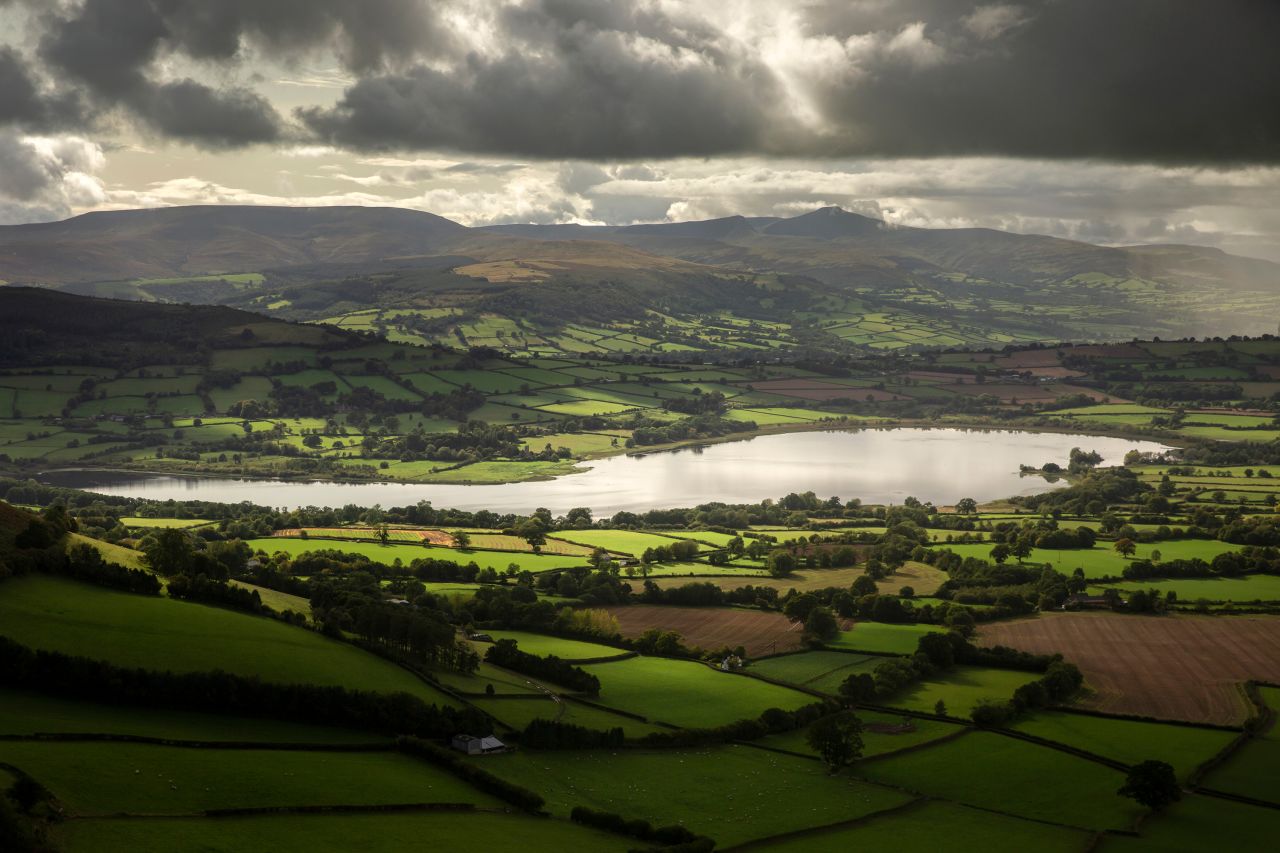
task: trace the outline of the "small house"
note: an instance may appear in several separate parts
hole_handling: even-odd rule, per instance
[[[500,753],[506,751],[506,745],[494,736],[478,737],[465,734],[459,734],[452,737],[451,746],[455,749],[468,755],[480,755]]]

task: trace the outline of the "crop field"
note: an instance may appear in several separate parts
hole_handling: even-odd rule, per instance
[[[142,850],[198,850],[241,851],[303,849],[320,853],[345,853],[354,849],[376,853],[396,853],[421,845],[424,839],[439,840],[458,853],[490,853],[519,837],[521,849],[530,853],[555,853],[574,849],[623,853],[635,844],[619,836],[585,828],[564,820],[549,820],[498,811],[448,813],[285,814],[211,819],[189,818],[72,820],[59,828],[58,835],[69,853],[135,853]]]
[[[712,836],[724,847],[796,830],[854,819],[907,803],[911,797],[887,788],[869,785],[844,775],[830,776],[819,762],[755,749],[742,744],[696,750],[593,752],[514,753],[494,757],[493,772],[543,792],[554,815],[562,815],[579,804],[650,820],[656,824],[681,823],[694,831]]]
[[[492,568],[499,572],[505,571],[509,565],[515,564],[519,570],[528,570],[534,573],[567,567],[585,565],[584,558],[570,556],[460,549],[426,545],[382,544],[371,542],[272,537],[248,540],[247,544],[256,551],[261,550],[269,554],[280,551],[294,556],[320,550],[335,550],[362,555],[372,561],[390,565],[398,559],[406,566],[416,559],[437,559],[454,561],[464,565],[474,562],[481,568]]]
[[[1004,645],[1039,654],[1059,652],[1082,669],[1089,692],[1080,704],[1107,712],[1135,714],[1165,719],[1232,725],[1242,722],[1248,711],[1236,685],[1250,678],[1280,682],[1280,620],[1242,616],[1226,618],[1192,616],[1144,617],[1104,613],[1064,613],[986,625],[980,629],[979,638],[984,645]]]
[[[855,623],[851,629],[843,631],[839,639],[828,643],[830,647],[875,653],[908,655],[914,653],[920,637],[926,634],[940,631],[937,626],[904,624],[889,624],[862,621]]]
[[[379,743],[387,739],[366,732],[257,718],[246,718],[134,706],[98,705],[9,688],[0,688],[0,735],[30,736],[40,733],[92,733],[156,737],[181,740],[290,743]]]
[[[601,681],[600,704],[640,714],[654,722],[662,722],[684,727],[712,727],[757,716],[768,708],[775,707],[790,710],[812,703],[814,697],[743,675],[721,672],[698,662],[640,657],[613,662],[583,666]]]
[[[914,683],[881,701],[884,704],[915,711],[932,712],[939,700],[945,704],[948,714],[955,716],[967,716],[973,707],[985,699],[1008,700],[1018,687],[1037,678],[1037,674],[1018,671],[967,666],[955,666],[949,670]]]
[[[437,704],[449,704],[448,698],[419,681],[403,669],[352,646],[270,619],[197,604],[118,592],[51,577],[31,576],[7,580],[0,601],[0,631],[14,640],[33,647],[106,660],[119,665],[171,669],[175,671],[205,671],[217,669],[277,682],[327,684],[384,692],[407,691]]]
[[[410,757],[387,751],[353,752],[278,750],[205,749],[130,743],[49,742],[0,741],[0,761],[33,770],[71,812],[81,817],[126,813],[151,815],[186,814],[207,809],[338,804],[368,805],[415,802],[469,802],[488,807],[499,802],[441,769]]]
[[[133,528],[147,528],[158,529],[177,528],[184,529],[202,526],[213,523],[207,520],[199,519],[160,518],[134,517],[124,516],[119,519],[121,524]]]
[[[1227,746],[1238,734],[1232,731],[1155,723],[1045,710],[1014,723],[1015,730],[1068,745],[1129,764],[1136,764],[1147,759],[1158,759],[1171,764],[1180,778],[1185,778],[1195,769]]]
[[[1115,791],[1124,781],[1123,774],[1101,764],[1041,746],[986,732],[974,731],[951,741],[887,760],[861,764],[853,772],[872,781],[901,786],[925,794],[981,808],[993,809],[1020,817],[1087,829],[1128,829],[1142,811],[1137,805],[1116,796]]]
[[[587,660],[622,656],[628,654],[627,650],[611,646],[522,631],[504,630],[490,630],[485,631],[496,640],[507,639],[516,640],[519,648],[523,651],[540,656],[554,655],[566,660]],[[477,648],[482,654],[489,644],[477,643]]]
[[[608,612],[616,619],[623,637],[633,638],[652,628],[679,633],[686,645],[711,650],[744,646],[749,658],[801,648],[802,642],[802,626],[791,622],[780,613],[731,608],[701,607],[679,607],[648,605],[632,605],[625,607],[608,608]]]

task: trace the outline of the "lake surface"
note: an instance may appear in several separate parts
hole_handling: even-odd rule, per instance
[[[574,507],[589,506],[598,518],[623,510],[687,507],[710,502],[753,503],[795,492],[813,491],[820,497],[860,498],[867,503],[901,503],[908,495],[942,505],[970,496],[980,501],[1045,492],[1066,484],[1019,474],[1019,464],[1040,465],[1053,461],[1065,466],[1072,447],[1098,451],[1107,463],[1118,463],[1130,449],[1156,453],[1169,448],[1154,442],[1071,434],[994,430],[898,428],[787,433],[637,456],[615,456],[582,464],[590,470],[547,481],[492,485],[309,482],[159,475],[87,470],[47,472],[42,482],[108,494],[162,500],[247,501],[273,507],[364,505],[403,506],[426,500],[439,507],[527,514],[541,506],[559,515]]]

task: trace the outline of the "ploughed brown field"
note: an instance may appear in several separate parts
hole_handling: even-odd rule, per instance
[[[617,620],[620,632],[626,637],[633,638],[652,628],[680,633],[685,644],[710,650],[743,645],[749,658],[802,648],[803,625],[792,623],[781,613],[708,607],[674,607],[651,605],[638,605],[626,607],[606,608]]]
[[[1280,682],[1280,617],[1134,616],[1110,613],[1059,613],[983,626],[978,635],[982,645],[1004,645],[1035,653],[1060,653],[1083,671],[1089,691],[1079,704],[1103,711],[1218,724],[1241,724],[1249,711],[1238,684],[1250,679]]]
[[[649,579],[662,588],[670,588],[696,583],[711,583],[724,590],[733,590],[744,586],[771,587],[783,593],[793,588],[801,592],[832,587],[850,588],[855,579],[866,574],[862,565],[854,567],[833,569],[802,569],[785,578],[745,576],[708,577],[688,576],[662,576]],[[877,582],[877,590],[883,594],[897,594],[903,586],[911,586],[917,596],[932,595],[947,578],[947,574],[929,565],[909,561],[895,573]]]

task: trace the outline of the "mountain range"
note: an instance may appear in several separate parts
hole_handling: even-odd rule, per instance
[[[655,316],[704,317],[739,312],[822,329],[824,315],[882,316],[927,330],[943,321],[992,332],[985,341],[970,341],[971,332],[950,330],[940,342],[986,343],[1051,337],[1100,340],[1146,335],[1219,335],[1273,332],[1280,302],[1280,265],[1187,245],[1115,247],[988,229],[903,228],[831,206],[790,218],[733,216],[714,220],[622,226],[506,225],[472,228],[429,213],[398,208],[201,206],[89,213],[60,222],[0,227],[0,281],[140,300],[229,304],[302,319],[323,319],[370,308],[445,309],[462,324],[488,316],[512,321],[619,323],[650,323]],[[843,335],[856,346],[863,335]]]

